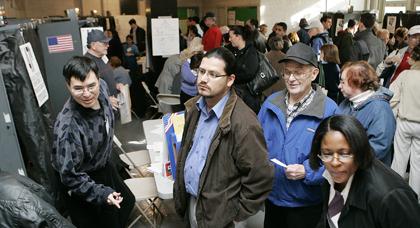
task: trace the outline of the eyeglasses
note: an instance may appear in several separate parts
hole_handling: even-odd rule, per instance
[[[322,161],[328,163],[332,162],[334,158],[337,158],[339,162],[345,163],[351,161],[353,158],[353,154],[341,154],[337,153],[329,154],[325,154],[321,153],[321,155],[317,155]]]
[[[306,78],[308,77],[306,77],[309,72],[291,72],[286,70],[283,72],[283,76],[282,77],[286,80],[290,80],[288,79],[292,76],[297,80],[302,80]]]
[[[72,88],[74,94],[78,96],[84,95],[83,94],[86,90],[90,93],[93,93],[95,90],[97,86],[97,83],[92,83],[85,87],[80,86],[76,86]]]
[[[215,79],[221,77],[228,76],[230,76],[226,74],[222,75],[218,74],[217,72],[211,71],[206,71],[208,70],[201,68],[199,68],[197,69],[198,77],[202,77],[207,74],[207,77],[211,79]]]

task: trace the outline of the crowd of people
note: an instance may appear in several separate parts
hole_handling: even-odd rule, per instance
[[[420,220],[414,215],[420,212],[418,196],[420,192],[420,151],[418,133],[420,110],[420,103],[416,102],[419,71],[420,24],[409,28],[398,28],[392,38],[389,31],[375,27],[375,14],[363,13],[358,21],[351,19],[347,21],[347,27],[331,37],[332,16],[325,15],[319,20],[308,21],[302,17],[297,32],[287,33],[288,25],[283,22],[275,23],[269,35],[266,25],[259,25],[256,19],[248,19],[243,26],[217,27],[214,13],[207,13],[204,18],[202,50],[197,50],[185,61],[179,73],[191,85],[191,75],[195,76],[196,90],[188,94],[193,98],[185,102],[186,124],[178,159],[174,193],[177,212],[193,227],[242,227],[247,218],[265,206],[264,227],[367,227],[420,227]],[[249,85],[259,70],[260,54],[264,54],[281,79],[260,94],[254,94]],[[281,162],[283,167],[269,161],[273,159]],[[244,110],[243,102],[254,114]],[[203,60],[197,65],[197,56]],[[195,28],[199,22],[189,26]]]
[[[409,28],[398,28],[391,39],[390,33],[375,27],[375,14],[363,13],[359,21],[349,20],[346,29],[331,37],[332,16],[325,15],[319,20],[308,22],[302,17],[297,32],[287,33],[288,25],[284,22],[275,23],[269,35],[266,25],[259,25],[257,19],[249,19],[244,26],[218,27],[214,13],[207,13],[201,21],[196,17],[189,18],[184,51],[168,58],[156,83],[160,93],[179,93],[185,110],[185,125],[178,155],[174,192],[174,202],[176,211],[190,227],[245,227],[248,218],[265,208],[263,227],[331,227],[420,227],[420,206],[418,196],[420,192],[420,103],[417,99],[420,89],[420,32],[420,24]],[[122,85],[138,84],[130,72],[138,72],[136,58],[145,52],[144,31],[132,19],[130,23],[131,29],[125,43],[120,45],[114,32],[93,30],[87,36],[88,51],[85,55],[71,58],[63,68],[63,74],[70,97],[59,114],[54,127],[54,141],[51,163],[59,176],[72,223],[78,227],[125,227],[135,201],[134,196],[122,180],[111,158],[115,119],[118,102],[116,97]],[[257,78],[261,59],[265,57],[280,78],[261,93],[255,93],[248,84]],[[110,54],[110,64],[105,64],[101,58]],[[13,203],[17,202],[14,195],[10,195]]]

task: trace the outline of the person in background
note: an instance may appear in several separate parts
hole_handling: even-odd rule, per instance
[[[288,228],[310,228],[315,226],[319,220],[322,211],[321,198],[322,169],[316,171],[309,167],[310,144],[314,133],[319,123],[324,119],[336,113],[337,105],[323,93],[320,87],[312,83],[319,73],[317,57],[310,47],[302,43],[297,43],[290,48],[282,62],[284,62],[284,70],[283,77],[286,83],[286,89],[271,95],[263,104],[258,117],[264,132],[268,150],[269,159],[275,158],[284,163],[286,167],[275,165],[275,176],[272,190],[265,204],[265,215],[264,228],[271,228],[283,227]]]
[[[407,46],[408,46],[408,35],[409,29],[405,27],[400,27],[395,30],[395,35],[394,33],[395,40],[394,49],[401,49]]]
[[[109,44],[110,38],[107,38],[101,30],[92,29],[88,34],[87,39],[87,45],[88,49],[85,56],[91,59],[95,62],[98,67],[98,73],[99,77],[103,79],[107,84],[109,91],[109,98],[112,106],[114,110],[118,110],[118,101],[116,96],[119,92],[116,84],[115,79],[112,68],[103,61],[102,57],[106,55]]]
[[[187,47],[190,47],[191,45],[191,43],[196,42],[202,43],[202,39],[196,27],[197,26],[188,26],[187,31]]]
[[[177,161],[176,177],[174,185],[174,198],[176,212],[192,227],[232,227],[256,213],[262,206],[271,189],[273,177],[273,167],[269,164],[262,129],[255,115],[237,95],[232,87],[235,79],[234,70],[235,58],[231,52],[224,47],[213,49],[205,54],[198,69],[197,86],[199,95],[185,103],[185,123],[181,146]]]
[[[356,21],[350,18],[347,24],[347,28],[343,31],[339,33],[337,39],[335,43],[339,50],[339,54],[341,65],[343,65],[349,61],[353,61],[356,59],[352,59],[353,53],[352,54],[355,41],[354,40],[354,34],[356,31]]]
[[[324,29],[322,30],[327,33],[328,37],[327,43],[332,44],[332,39],[329,35],[330,28],[332,27],[332,16],[328,14],[326,14],[321,17],[320,21],[322,24]],[[327,37],[326,35],[325,37]]]
[[[358,27],[358,32],[355,33],[355,40],[362,40],[366,43],[369,50],[369,54],[368,63],[375,69],[383,60],[386,53],[386,47],[384,43],[378,38],[373,33],[372,29],[375,23],[376,18],[376,14],[366,13],[362,13],[361,16]]]
[[[374,152],[369,143],[369,138],[362,124],[355,118],[351,116],[338,115],[330,117],[322,122],[316,130],[312,144],[309,162],[312,169],[316,170],[326,168],[322,175],[326,180],[322,186],[323,194],[323,211],[320,222],[317,227],[321,228],[334,227],[383,228],[387,227],[391,228],[420,227],[420,207],[417,200],[417,196],[404,180],[374,157]]]
[[[261,24],[259,27],[259,32],[263,35],[266,40],[268,39],[268,34],[269,36],[268,31],[268,26],[265,24]]]
[[[98,67],[93,60],[87,57],[81,57],[75,56],[68,61],[63,68],[63,74],[66,82],[66,86],[71,96],[67,101],[58,115],[54,125],[54,135],[53,150],[51,156],[52,167],[57,171],[64,189],[65,201],[70,214],[71,220],[75,226],[79,228],[102,227],[125,227],[136,199],[118,174],[114,162],[111,158],[115,121],[106,83],[98,77]]]
[[[250,30],[251,34],[251,35],[250,39],[253,41],[254,45],[259,52],[264,53],[266,52],[266,40],[264,36],[264,35],[259,32],[258,27],[259,24],[257,19],[249,19],[248,21],[247,19],[245,26]]]
[[[181,68],[181,89],[180,98],[181,106],[185,109],[184,103],[197,95],[197,71],[200,65],[203,54],[204,53],[200,52],[188,59],[184,62]]]
[[[379,85],[379,79],[371,65],[364,61],[359,61],[355,62],[349,62],[342,67],[340,82],[339,88],[346,99],[340,103],[339,108],[342,113],[354,116],[361,122],[365,129],[369,138],[369,142],[375,153],[376,157],[386,165],[390,167],[392,160],[392,144],[395,131],[395,119],[392,111],[389,102],[393,95],[391,91]]]
[[[323,69],[325,80],[325,87],[328,91],[327,96],[333,100],[339,105],[344,98],[339,89],[338,86],[340,83],[340,68],[339,66],[340,62],[339,57],[338,50],[337,46],[333,44],[326,44],[321,47],[321,66]]]
[[[199,36],[199,37],[203,37],[204,34],[202,29],[201,28],[199,24],[199,18],[198,16],[194,16],[192,17],[188,17],[187,21],[187,25],[188,27],[191,26],[195,26],[197,30],[197,32]]]
[[[324,27],[322,23],[320,21],[316,20],[310,23],[306,28],[310,37],[310,45],[316,54],[319,61],[320,54],[320,50],[322,46],[329,43],[329,36],[327,31],[324,31]]]
[[[409,62],[411,66],[410,69],[404,71],[390,86],[390,90],[394,92],[394,95],[390,102],[392,108],[397,120],[397,124],[394,142],[394,156],[391,168],[404,178],[407,168],[408,161],[410,161],[409,184],[416,193],[420,196],[420,159],[419,155],[420,151],[420,104],[418,99],[420,94],[420,47],[418,44],[413,50],[410,57]]]
[[[300,42],[301,42],[308,45],[310,44],[310,38],[308,32],[306,28],[308,25],[308,23],[306,19],[305,18],[301,18],[299,24],[299,28],[300,28],[297,33],[299,37]]]
[[[265,54],[270,63],[273,67],[280,78],[277,82],[263,92],[264,97],[268,97],[272,94],[276,92],[280,91],[286,88],[285,82],[282,76],[284,71],[284,63],[280,63],[279,61],[281,61],[286,55],[281,51],[283,48],[283,40],[281,37],[275,36],[273,37],[272,37],[268,40],[268,44],[270,48],[270,51]]]
[[[250,30],[243,26],[233,26],[229,32],[230,39],[232,46],[236,48],[234,55],[236,60],[235,71],[235,81],[234,86],[237,93],[240,98],[257,114],[260,108],[261,103],[260,96],[252,95],[247,85],[251,81],[255,78],[258,68],[258,64],[259,60],[258,55],[258,50],[255,48],[251,38]]]
[[[123,45],[124,57],[124,63],[126,67],[127,68],[133,73],[135,74],[136,73],[139,71],[139,67],[137,63],[137,57],[140,54],[138,49],[136,45],[134,44],[133,37],[132,35],[127,35],[126,37],[126,41]]]
[[[420,42],[420,25],[415,25],[409,29],[408,34],[408,46],[401,49],[398,49],[393,52],[380,64],[376,70],[377,74],[382,76],[385,79],[389,77],[381,75],[385,69],[388,69],[390,73],[389,81],[387,80],[384,81],[384,85],[387,86],[391,85],[398,77],[401,72],[410,68],[410,64],[408,62],[409,57],[412,51]]]
[[[134,43],[136,44],[141,55],[142,55],[145,53],[146,49],[146,34],[145,30],[137,25],[135,19],[130,19],[129,22],[129,24],[131,28],[129,32],[130,35],[132,35]]]
[[[122,65],[122,63],[120,59],[118,57],[114,56],[110,59],[109,63],[113,69],[114,74],[116,83],[117,83],[118,88],[121,85],[126,85],[130,86],[132,83],[132,81],[129,74],[129,70],[125,69]],[[121,90],[120,87],[119,90]]]
[[[376,32],[376,36],[384,42],[386,49],[386,50],[385,54],[384,59],[387,57],[388,53],[388,43],[390,39],[390,34],[388,30],[386,29],[378,29]]]
[[[298,32],[292,32],[288,34],[288,37],[292,44],[293,45],[299,42],[300,42],[299,37],[297,33]]]
[[[274,30],[270,34],[268,39],[269,39],[274,36],[278,36],[282,38],[284,42],[283,47],[283,54],[284,52],[285,54],[292,44],[289,39],[287,35],[287,29],[288,27],[286,23],[284,22],[279,22],[274,25],[272,30]]]
[[[117,31],[113,30],[106,30],[105,32],[105,36],[108,38],[110,38],[108,50],[107,55],[108,59],[111,59],[111,57],[115,56],[119,58],[119,59],[123,59],[123,51],[122,44]]]
[[[204,22],[208,29],[204,34],[203,38],[202,39],[202,43],[204,47],[204,51],[209,51],[213,49],[214,48],[220,47],[222,43],[222,35],[220,30],[216,23],[216,18],[214,13],[210,12],[208,12],[204,17]]]

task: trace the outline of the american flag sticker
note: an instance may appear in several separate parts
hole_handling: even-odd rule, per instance
[[[58,53],[72,51],[74,50],[73,42],[72,37],[70,34],[65,34],[67,35],[51,36],[47,37],[47,39],[48,49],[49,53]]]

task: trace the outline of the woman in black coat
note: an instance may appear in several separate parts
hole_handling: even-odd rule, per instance
[[[339,115],[323,120],[314,135],[310,157],[310,167],[316,169],[325,166],[324,176],[326,180],[323,186],[323,212],[318,227],[323,228],[328,227],[351,228],[355,227],[360,228],[392,228],[420,227],[420,208],[416,194],[400,176],[374,157],[373,150],[370,146],[365,130],[358,120],[350,116]]]
[[[236,76],[234,85],[237,93],[248,106],[257,114],[258,114],[261,105],[260,96],[253,96],[250,92],[246,84],[252,80],[256,75],[258,68],[259,63],[257,50],[250,39],[251,39],[251,32],[248,27],[240,26],[235,26],[230,29],[229,34],[229,40],[234,48],[234,53],[236,60],[235,76]]]
[[[321,65],[323,69],[325,80],[325,87],[328,91],[327,96],[334,100],[339,105],[344,98],[341,92],[338,87],[340,80],[340,69],[339,65],[340,63],[339,56],[339,52],[337,46],[333,44],[326,44],[321,47],[320,51]]]

